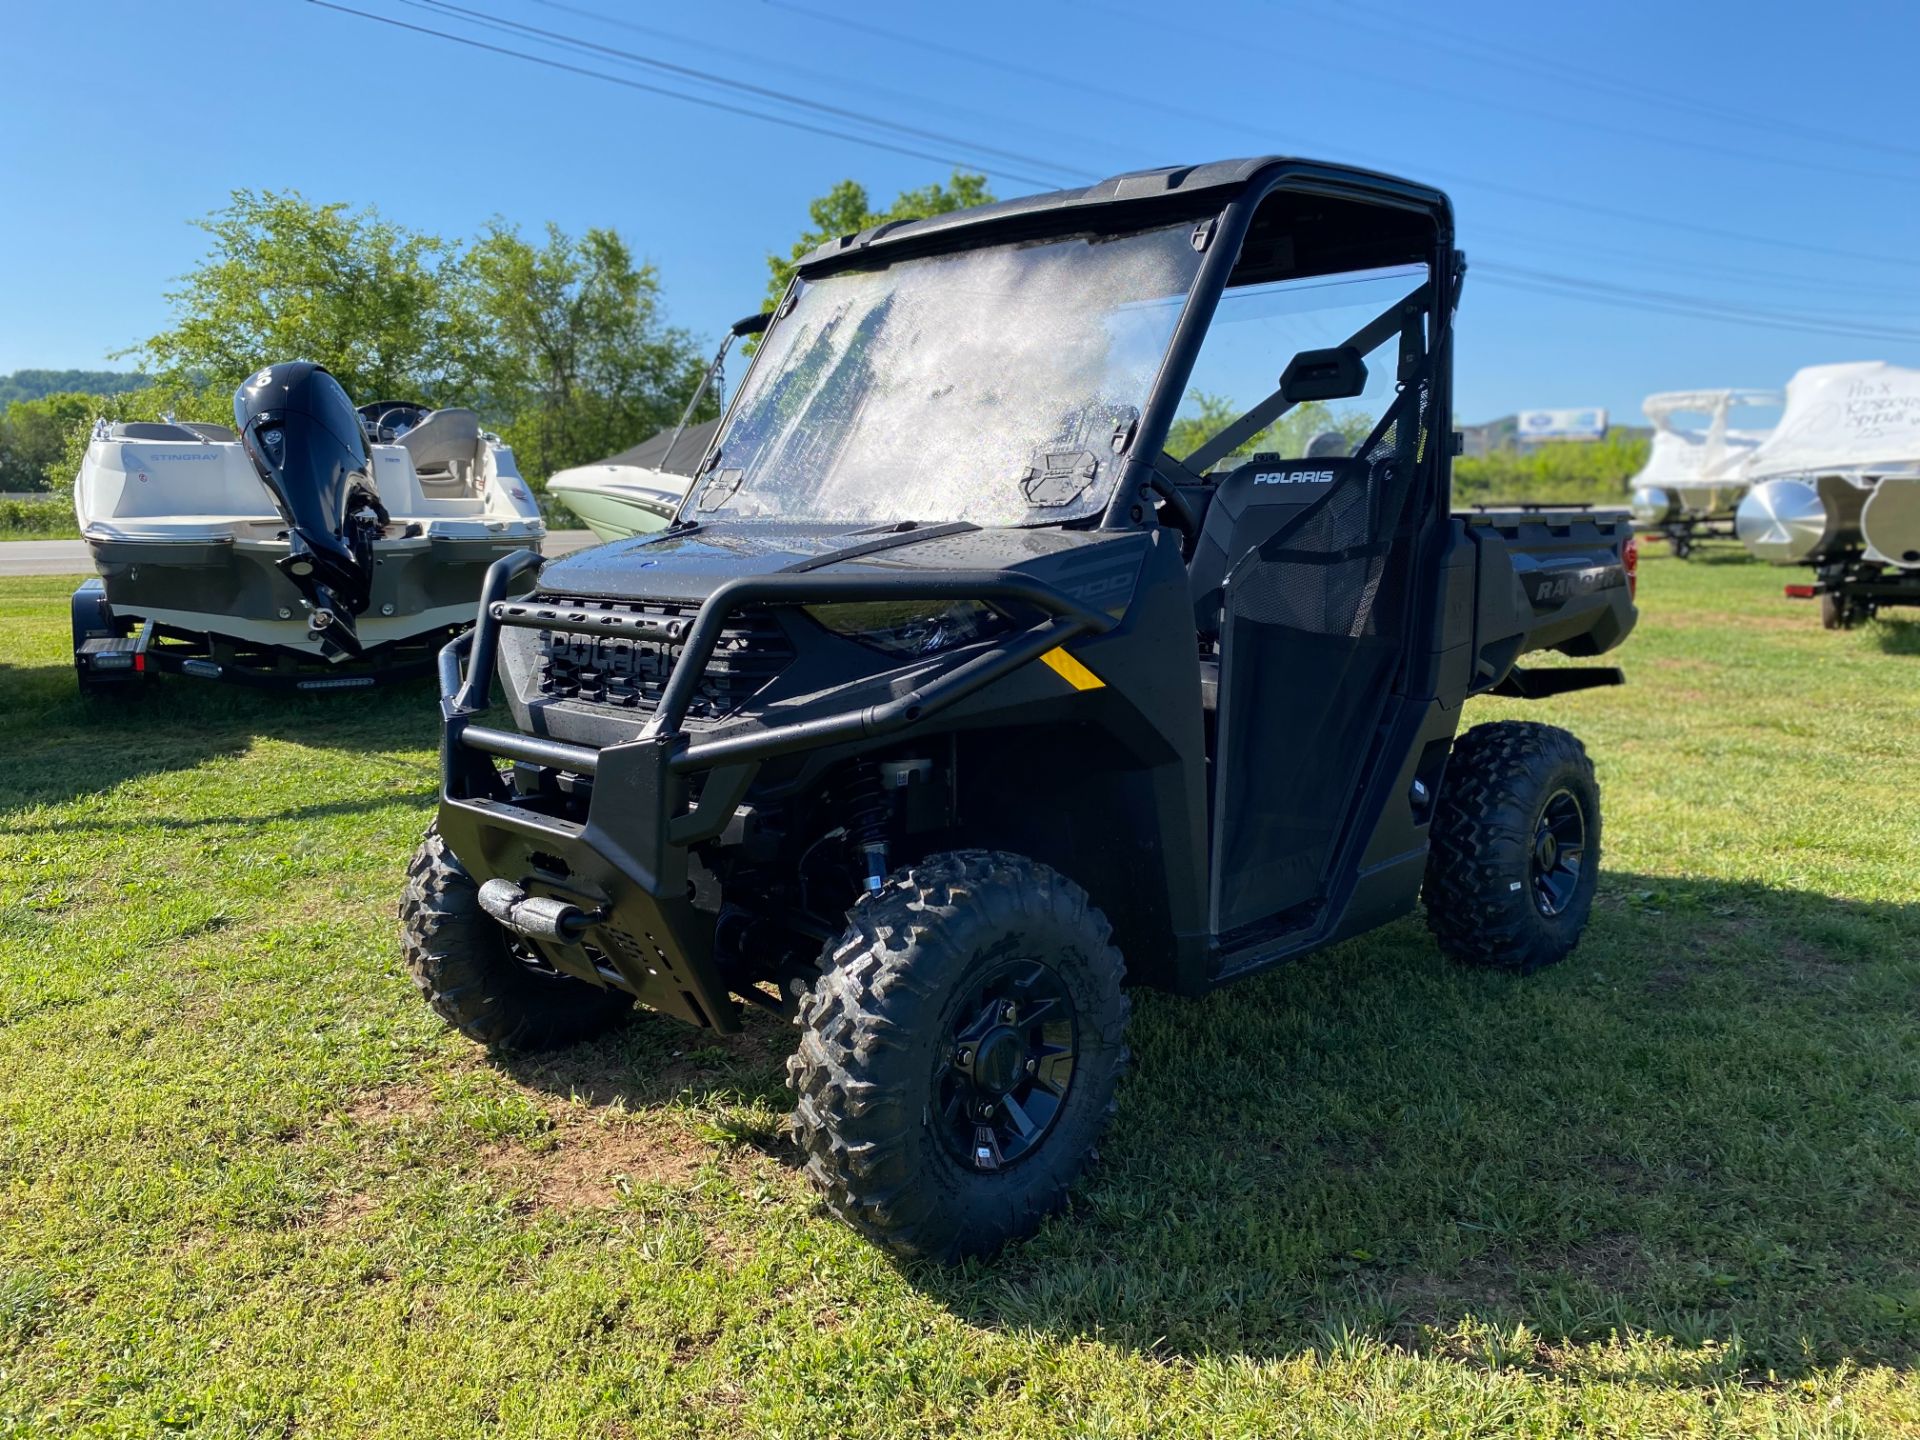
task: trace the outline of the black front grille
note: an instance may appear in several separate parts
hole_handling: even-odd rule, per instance
[[[697,604],[648,600],[620,602],[543,595],[530,603],[533,608],[603,623],[626,634],[586,635],[540,629],[539,692],[542,696],[610,706],[646,714],[656,709],[697,611]],[[688,708],[689,719],[720,719],[731,713],[789,665],[795,656],[786,634],[769,611],[737,611],[722,633]]]

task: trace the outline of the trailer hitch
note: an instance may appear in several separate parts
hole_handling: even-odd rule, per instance
[[[601,913],[584,911],[578,906],[555,898],[531,896],[521,887],[503,878],[494,878],[479,886],[478,899],[483,910],[504,927],[526,938],[570,945],[578,943],[589,928],[605,918]]]

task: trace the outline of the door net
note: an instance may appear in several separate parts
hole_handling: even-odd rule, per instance
[[[1323,896],[1326,869],[1369,755],[1403,649],[1411,565],[1410,495],[1426,449],[1428,388],[1424,380],[1407,386],[1357,453],[1363,460],[1264,544],[1242,556],[1228,573],[1222,638],[1219,754],[1214,813],[1214,930],[1220,934],[1311,905]]]

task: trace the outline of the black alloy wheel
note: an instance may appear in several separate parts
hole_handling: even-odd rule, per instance
[[[1531,878],[1533,896],[1543,915],[1551,917],[1563,913],[1578,891],[1586,847],[1586,816],[1578,799],[1567,789],[1559,789],[1548,798],[1536,822],[1532,853]]]
[[[956,1159],[978,1171],[994,1171],[1023,1160],[1046,1138],[1066,1101],[1073,1079],[1077,1027],[1073,1003],[1060,978],[1042,961],[1017,960],[1001,966],[967,988],[954,1005],[935,1069],[933,1088],[940,1136]]]

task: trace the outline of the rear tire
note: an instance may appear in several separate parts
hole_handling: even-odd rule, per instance
[[[1446,769],[1433,826],[1423,892],[1428,924],[1446,955],[1461,964],[1528,974],[1563,960],[1577,945],[1591,910],[1600,857],[1601,813],[1593,767],[1577,737],[1559,728],[1536,723],[1507,721],[1473,727],[1456,743]]]
[[[479,907],[477,884],[449,849],[435,826],[430,826],[408,869],[408,883],[400,908],[404,959],[415,984],[434,1011],[468,1038],[500,1051],[533,1052],[563,1047],[593,1037],[621,1022],[630,1012],[633,999],[622,991],[598,988],[576,977],[534,965],[510,949],[510,934]]]
[[[1110,925],[1081,888],[1040,863],[1004,852],[964,851],[933,856],[890,877],[882,891],[856,905],[796,1016],[803,1038],[789,1065],[789,1084],[797,1093],[794,1126],[809,1177],[835,1215],[896,1254],[945,1262],[996,1250],[1061,1206],[1112,1112],[1115,1085],[1128,1060],[1123,1034],[1129,1013],[1120,954],[1109,942]]]

